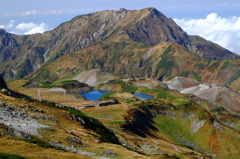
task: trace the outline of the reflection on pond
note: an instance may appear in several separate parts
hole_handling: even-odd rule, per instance
[[[147,94],[137,93],[136,92],[133,94],[141,99],[145,100],[148,99],[154,99],[154,96],[152,95]]]
[[[106,94],[110,92],[106,91],[103,91],[95,90],[91,90],[93,91],[85,92],[80,93],[83,97],[87,99],[87,100],[96,101],[101,97]]]

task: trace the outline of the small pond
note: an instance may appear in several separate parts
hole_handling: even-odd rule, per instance
[[[152,95],[147,94],[137,93],[136,92],[133,94],[141,99],[145,100],[148,99],[154,99],[154,96]]]
[[[79,94],[81,95],[88,100],[95,101],[96,101],[101,97],[106,94],[110,92],[106,91],[101,91],[97,90],[93,90],[88,92],[83,92]]]
[[[110,92],[108,91],[92,90],[93,91],[85,92],[80,93],[83,97],[87,99],[87,100],[96,101],[104,95]],[[136,92],[133,94],[141,99],[145,100],[148,99],[154,99],[154,96],[152,95],[140,93],[136,93]]]

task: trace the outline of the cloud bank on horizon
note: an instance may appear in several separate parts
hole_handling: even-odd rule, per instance
[[[235,53],[236,53],[240,54],[240,17],[234,16],[226,18],[223,18],[219,16],[219,15],[215,13],[212,13],[208,15],[203,19],[174,19],[174,20],[182,29],[186,31],[188,35],[198,35],[208,40],[218,44],[223,47]]]
[[[42,23],[38,24],[30,22],[31,23],[23,23],[23,22],[16,25],[15,24],[15,20],[11,20],[8,24],[4,25],[0,25],[0,28],[4,29],[11,33],[21,35],[23,34],[26,35],[38,33],[44,33],[46,31],[50,30],[49,26],[46,23]]]

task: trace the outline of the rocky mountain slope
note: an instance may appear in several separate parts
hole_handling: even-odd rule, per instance
[[[116,11],[104,11],[76,17],[53,30],[40,34],[22,36],[10,34],[0,29],[0,56],[1,72],[5,79],[26,78],[10,82],[9,88],[5,82],[0,76],[0,156],[20,155],[26,158],[78,158],[174,158],[237,158],[240,154],[239,94],[240,86],[239,56],[217,45],[196,36],[189,36],[170,19],[165,16],[154,8],[148,8],[137,11],[130,11],[123,9]],[[100,100],[105,101],[114,99],[120,102],[108,106],[96,107],[98,102],[88,101],[79,95],[74,94],[80,89],[74,87],[83,87],[82,90],[89,90],[94,89],[86,84],[80,83],[71,79],[80,81],[96,87],[95,88],[114,91],[103,96]],[[135,92],[153,95],[155,99],[142,100],[133,94]],[[50,87],[62,87],[65,93],[61,92],[49,91]],[[39,89],[42,97],[39,101]],[[231,87],[219,85],[224,84]]]
[[[199,36],[189,36],[190,42],[191,40],[190,46],[190,50],[194,52],[204,59],[214,60],[218,60],[220,59],[225,60],[238,59],[239,57],[238,55],[234,54],[228,50],[218,45],[206,40]]]
[[[196,96],[204,100],[208,101],[210,106],[211,106],[211,109],[221,109],[221,111],[227,112],[230,114],[234,114],[238,115],[240,112],[240,106],[239,108],[240,102],[240,93],[235,91],[232,89],[228,87],[220,85],[211,85],[203,83],[198,82],[198,81],[182,77],[175,77],[175,78],[164,82],[168,87],[168,88],[176,90],[183,94],[191,94]]]
[[[237,85],[238,82],[233,82],[239,78],[232,75],[238,73],[238,66],[231,63],[238,63],[238,61],[207,61],[203,59],[214,60],[219,60],[238,59],[239,56],[217,45],[195,36],[188,36],[172,19],[168,18],[154,8],[145,8],[147,9],[129,11],[124,9],[117,11],[105,11],[84,15],[78,16],[67,22],[61,24],[55,29],[42,34],[26,35],[19,36],[8,33],[1,29],[0,39],[1,43],[0,47],[1,73],[7,80],[25,77],[35,80],[44,81],[53,81],[65,78],[70,76],[74,77],[83,71],[93,69],[99,69],[123,77],[139,76],[140,77],[150,77],[162,80],[172,75],[177,75],[194,76],[199,73],[198,81],[200,79],[205,82],[212,83],[216,82]],[[213,71],[214,77],[209,79],[206,74]],[[228,75],[219,79],[219,75],[224,73],[228,71]],[[193,72],[181,72],[192,67]],[[224,63],[225,70],[218,70]]]

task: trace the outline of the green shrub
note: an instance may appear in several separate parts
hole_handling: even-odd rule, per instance
[[[182,70],[179,74],[179,76],[185,77],[194,76],[192,77],[199,81],[201,81],[201,76],[198,75],[195,71],[191,70]]]
[[[226,61],[222,64],[221,69],[226,69],[228,67],[229,63],[229,61]]]
[[[195,62],[194,67],[196,67],[200,69],[204,69],[205,68],[205,64],[201,63],[196,63]]]
[[[126,122],[123,120],[119,121],[111,121],[107,123],[109,124],[115,124],[122,125]]]
[[[37,146],[45,148],[49,148],[57,150],[67,151],[62,148],[55,146],[54,146],[50,144],[45,142],[38,139],[23,139],[23,141],[30,143],[36,144]]]
[[[75,80],[65,80],[67,81],[62,81],[57,84],[76,84],[81,83],[79,81]]]
[[[179,120],[179,118],[177,117],[175,118],[167,116],[161,115],[157,115],[155,119],[154,117],[154,121],[159,130],[174,140],[174,142],[178,144],[183,146],[188,147],[194,143],[192,134],[189,130],[189,122],[185,120]]]
[[[212,112],[218,112],[218,113],[222,112],[226,110],[224,107],[217,107],[209,111]]]
[[[239,70],[225,82],[226,85],[230,85],[233,81],[237,80],[240,76],[240,70]]]
[[[209,66],[209,70],[210,69],[217,66],[218,62],[219,61],[215,61]]]
[[[173,57],[167,53],[171,52],[172,49],[171,44],[163,53],[161,56],[161,61],[157,64],[159,65],[157,65],[159,69],[163,69],[162,74],[162,76],[164,76],[168,75],[171,70],[172,70],[175,65],[175,62],[173,61]]]
[[[98,101],[105,100],[111,99],[111,96],[116,93],[114,92],[110,92],[106,94],[105,94],[97,100],[100,100]]]
[[[127,99],[126,103],[131,104],[138,104],[140,102],[134,99]]]
[[[176,99],[177,98],[173,95],[167,92],[164,88],[160,87],[157,89],[151,89],[146,87],[142,87],[138,89],[137,92],[144,93],[148,94],[146,93],[154,94],[152,93],[156,94],[156,98],[163,99],[167,99],[171,101]]]
[[[55,86],[53,83],[49,82],[42,82],[41,85],[42,83],[41,88],[51,88]]]
[[[0,159],[28,159],[26,158],[18,155],[12,154],[4,153],[0,153]]]
[[[132,93],[136,91],[137,89],[137,87],[132,86],[129,84],[121,80],[117,80],[109,82],[109,84],[119,84],[121,86],[122,90],[122,92],[127,92]]]
[[[183,106],[183,107],[191,105],[193,103],[190,101],[179,101],[178,104],[179,106]]]
[[[120,144],[117,137],[115,135],[112,131],[108,129],[98,120],[92,117],[90,117],[86,115],[80,111],[76,109],[68,110],[68,112],[72,115],[74,115],[77,120],[77,121],[81,122],[81,123],[85,128],[93,130],[93,131],[99,135],[99,137],[98,138],[103,141],[116,144]]]

